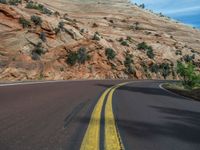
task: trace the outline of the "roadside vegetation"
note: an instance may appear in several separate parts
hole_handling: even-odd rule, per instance
[[[153,51],[153,49],[150,45],[149,47],[145,42],[141,42],[143,43],[139,43],[137,47],[139,50],[144,50],[145,51],[147,56],[151,59],[154,59],[155,55]]]
[[[31,21],[37,26],[41,26],[42,22],[43,22],[41,18],[41,17],[34,15],[31,16]]]
[[[66,63],[72,66],[76,64],[77,63],[81,64],[85,64],[86,61],[90,60],[91,57],[88,53],[86,49],[87,48],[82,47],[77,50],[79,51],[71,51],[67,56]]]
[[[134,60],[133,62],[133,55],[126,53],[125,60],[124,59],[125,72],[128,74],[134,74],[135,72],[133,64]]]
[[[30,21],[25,19],[26,18],[20,17],[19,20],[20,25],[21,24],[23,28],[27,28],[31,26],[31,22]]]
[[[115,58],[116,54],[116,52],[111,48],[107,48],[105,51],[105,55],[106,55],[108,60],[113,60]]]
[[[200,74],[198,70],[192,62],[178,62],[177,65],[176,69],[177,73],[182,81],[175,83],[170,83],[164,84],[164,87],[167,89],[182,95],[193,98],[197,100],[200,100]]]
[[[35,9],[40,11],[41,13],[49,15],[52,15],[52,11],[48,9],[43,5],[36,2],[30,1],[26,4],[26,8],[31,9]]]
[[[0,0],[0,3],[4,4],[13,5],[17,6],[20,2],[21,4],[21,0]]]
[[[35,60],[39,60],[41,55],[45,53],[44,48],[43,50],[42,43],[40,42],[38,42],[35,46],[32,52],[32,59]]]

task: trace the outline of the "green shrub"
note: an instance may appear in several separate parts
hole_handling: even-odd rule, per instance
[[[32,52],[32,59],[37,60],[39,59],[42,54],[44,54],[44,48],[43,50],[42,43],[40,42],[36,45],[35,46]]]
[[[114,59],[116,55],[115,51],[111,48],[107,48],[105,51],[105,53],[107,57],[108,60],[113,60]]]
[[[72,66],[76,64],[77,62],[81,64],[83,64],[91,58],[89,54],[87,53],[86,48],[83,47],[81,48],[76,52],[71,52],[68,54],[66,62],[70,65]]]
[[[79,63],[84,64],[88,59],[89,61],[90,57],[87,52],[86,49],[87,48],[81,47],[77,52],[77,59]]]
[[[32,17],[31,15],[31,20],[35,25],[39,25],[39,27],[42,23],[42,21],[41,17],[33,15]]]
[[[21,4],[21,0],[10,0],[7,2],[11,5],[15,5],[15,6],[19,4],[20,2]]]
[[[40,41],[35,47],[34,52],[38,54],[38,55],[42,55],[44,52],[43,48],[42,47],[42,43]]]
[[[187,88],[192,88],[198,85],[199,87],[200,83],[200,74],[196,72],[195,67],[191,62],[186,64],[184,64],[180,62],[178,62],[177,65],[177,74],[179,74],[182,79],[182,84]]]
[[[124,62],[124,66],[126,67],[125,72],[129,74],[131,74],[135,73],[135,71],[133,65],[133,59],[132,58],[133,56],[129,54],[126,54],[126,56]]]
[[[67,57],[67,61],[66,59],[67,64],[71,65],[72,66],[76,64],[77,60],[77,53],[75,52],[70,52]]]
[[[155,64],[154,64],[150,67],[150,71],[154,73],[158,73],[159,71],[159,65]]]
[[[167,63],[163,63],[160,65],[161,71],[161,73],[165,80],[167,77],[168,76],[169,76],[171,72],[170,69],[170,65]]]
[[[38,4],[36,2],[30,1],[26,4],[26,8],[33,9],[38,9]]]
[[[137,47],[139,50],[143,50],[148,51],[146,53],[149,58],[153,59],[155,55],[153,52],[153,48],[150,46],[149,46],[144,42],[140,43],[139,43]]]
[[[46,42],[46,34],[43,32],[41,32],[39,36],[42,41],[45,42]]]
[[[31,26],[31,25],[30,21],[29,21],[22,17],[19,18],[19,23],[24,27],[22,28],[27,28]]]
[[[150,47],[144,42],[140,43],[139,43],[137,47],[139,50],[146,50]]]
[[[44,7],[41,12],[44,14],[51,15],[52,15],[53,12],[45,7]]]
[[[65,30],[64,26],[65,24],[62,20],[60,23],[59,21],[58,28],[61,29],[63,32]]]
[[[52,11],[51,11],[45,7],[44,6],[44,5],[36,3],[38,2],[29,1],[26,6],[26,8],[39,10],[41,13],[51,15],[52,13]]]
[[[129,46],[129,45],[127,40],[123,40],[121,43],[121,45],[125,46]]]
[[[147,56],[151,59],[153,59],[155,55],[153,52],[153,51],[152,47],[149,47],[146,54],[147,54]]]

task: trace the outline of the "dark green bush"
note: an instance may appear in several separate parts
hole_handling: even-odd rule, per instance
[[[146,54],[147,54],[147,56],[151,59],[153,59],[155,55],[153,52],[153,51],[152,47],[149,47]]]
[[[66,59],[67,64],[71,65],[72,66],[76,64],[77,60],[77,52],[70,52],[67,57],[67,61]]]
[[[42,43],[40,41],[35,47],[34,52],[38,54],[38,55],[42,55],[44,52],[43,48],[42,47]]]
[[[81,64],[83,64],[90,59],[90,56],[86,50],[87,49],[83,47],[81,48],[76,52],[71,52],[68,54],[66,62],[70,65],[72,66],[76,64],[77,62]]]
[[[53,12],[45,7],[44,6],[41,12],[44,14],[51,15],[52,15]]]
[[[129,45],[127,40],[123,40],[121,43],[121,45],[125,46],[129,46]]]
[[[105,51],[105,53],[107,57],[108,60],[113,60],[114,59],[116,55],[115,51],[111,48],[107,48]]]
[[[79,63],[84,64],[88,59],[89,61],[90,57],[87,52],[86,49],[87,48],[81,47],[77,52],[77,59]]]
[[[36,2],[30,1],[26,4],[26,8],[33,9],[38,9],[38,4]]]
[[[161,71],[161,73],[165,80],[167,77],[168,76],[169,76],[171,72],[170,69],[170,65],[167,63],[163,63],[160,65]]]
[[[22,17],[19,18],[19,23],[24,27],[22,28],[27,28],[31,26],[31,25],[30,21],[29,21]]]
[[[7,2],[11,5],[15,5],[15,6],[19,4],[20,2],[21,4],[21,0],[10,0]]]
[[[37,60],[39,59],[42,54],[44,54],[44,48],[43,50],[42,43],[40,42],[36,45],[35,46],[32,52],[32,59]]]
[[[129,74],[131,74],[135,73],[135,71],[133,65],[133,61],[132,57],[134,57],[130,54],[126,54],[124,62],[124,66],[126,67],[125,72]]]
[[[140,43],[139,43],[137,47],[139,50],[146,50],[150,47],[144,42]]]
[[[61,29],[63,31],[66,29],[64,27],[65,23],[61,21],[60,23],[59,21],[58,28]]]
[[[46,34],[43,32],[41,32],[39,36],[42,41],[45,42],[46,42]]]
[[[143,50],[148,51],[146,53],[149,58],[153,59],[155,55],[153,52],[153,48],[150,46],[149,46],[144,42],[140,43],[139,43],[137,47],[139,50]]]
[[[39,25],[39,27],[42,23],[42,21],[41,17],[33,15],[32,17],[31,15],[31,20],[35,25]]]
[[[154,73],[158,73],[159,71],[159,65],[155,64],[154,64],[150,67],[150,71]]]
[[[133,63],[133,58],[132,60],[133,56],[129,54],[126,54],[125,61],[124,60],[124,65],[127,66]]]
[[[48,9],[43,5],[41,4],[36,3],[38,2],[29,1],[26,6],[26,8],[39,10],[41,13],[51,15],[52,13],[52,11]]]

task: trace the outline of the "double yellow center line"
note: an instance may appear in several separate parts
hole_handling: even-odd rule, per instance
[[[114,91],[121,86],[122,86],[128,83],[122,83],[107,89],[101,96],[98,101],[92,113],[89,124],[83,139],[80,150],[100,150],[100,130],[101,118],[101,114],[103,107],[105,99],[106,101],[106,97],[107,95],[107,100],[105,106],[105,112],[104,116],[105,120],[104,141],[104,149],[107,150],[124,150],[124,147],[122,143],[121,138],[119,134],[117,129],[115,120],[113,112],[112,103],[112,99]]]

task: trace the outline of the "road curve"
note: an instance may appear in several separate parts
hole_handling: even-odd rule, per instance
[[[93,146],[98,150],[106,149],[110,150],[114,149],[139,150],[200,150],[200,102],[195,101],[175,95],[163,90],[159,86],[163,81],[134,81],[124,84],[119,84],[127,81],[112,81],[106,80],[104,81],[74,81],[45,83],[29,84],[23,84],[4,86],[0,86],[0,150],[76,150],[80,149],[85,150],[94,149]],[[114,144],[105,144],[110,142]]]

